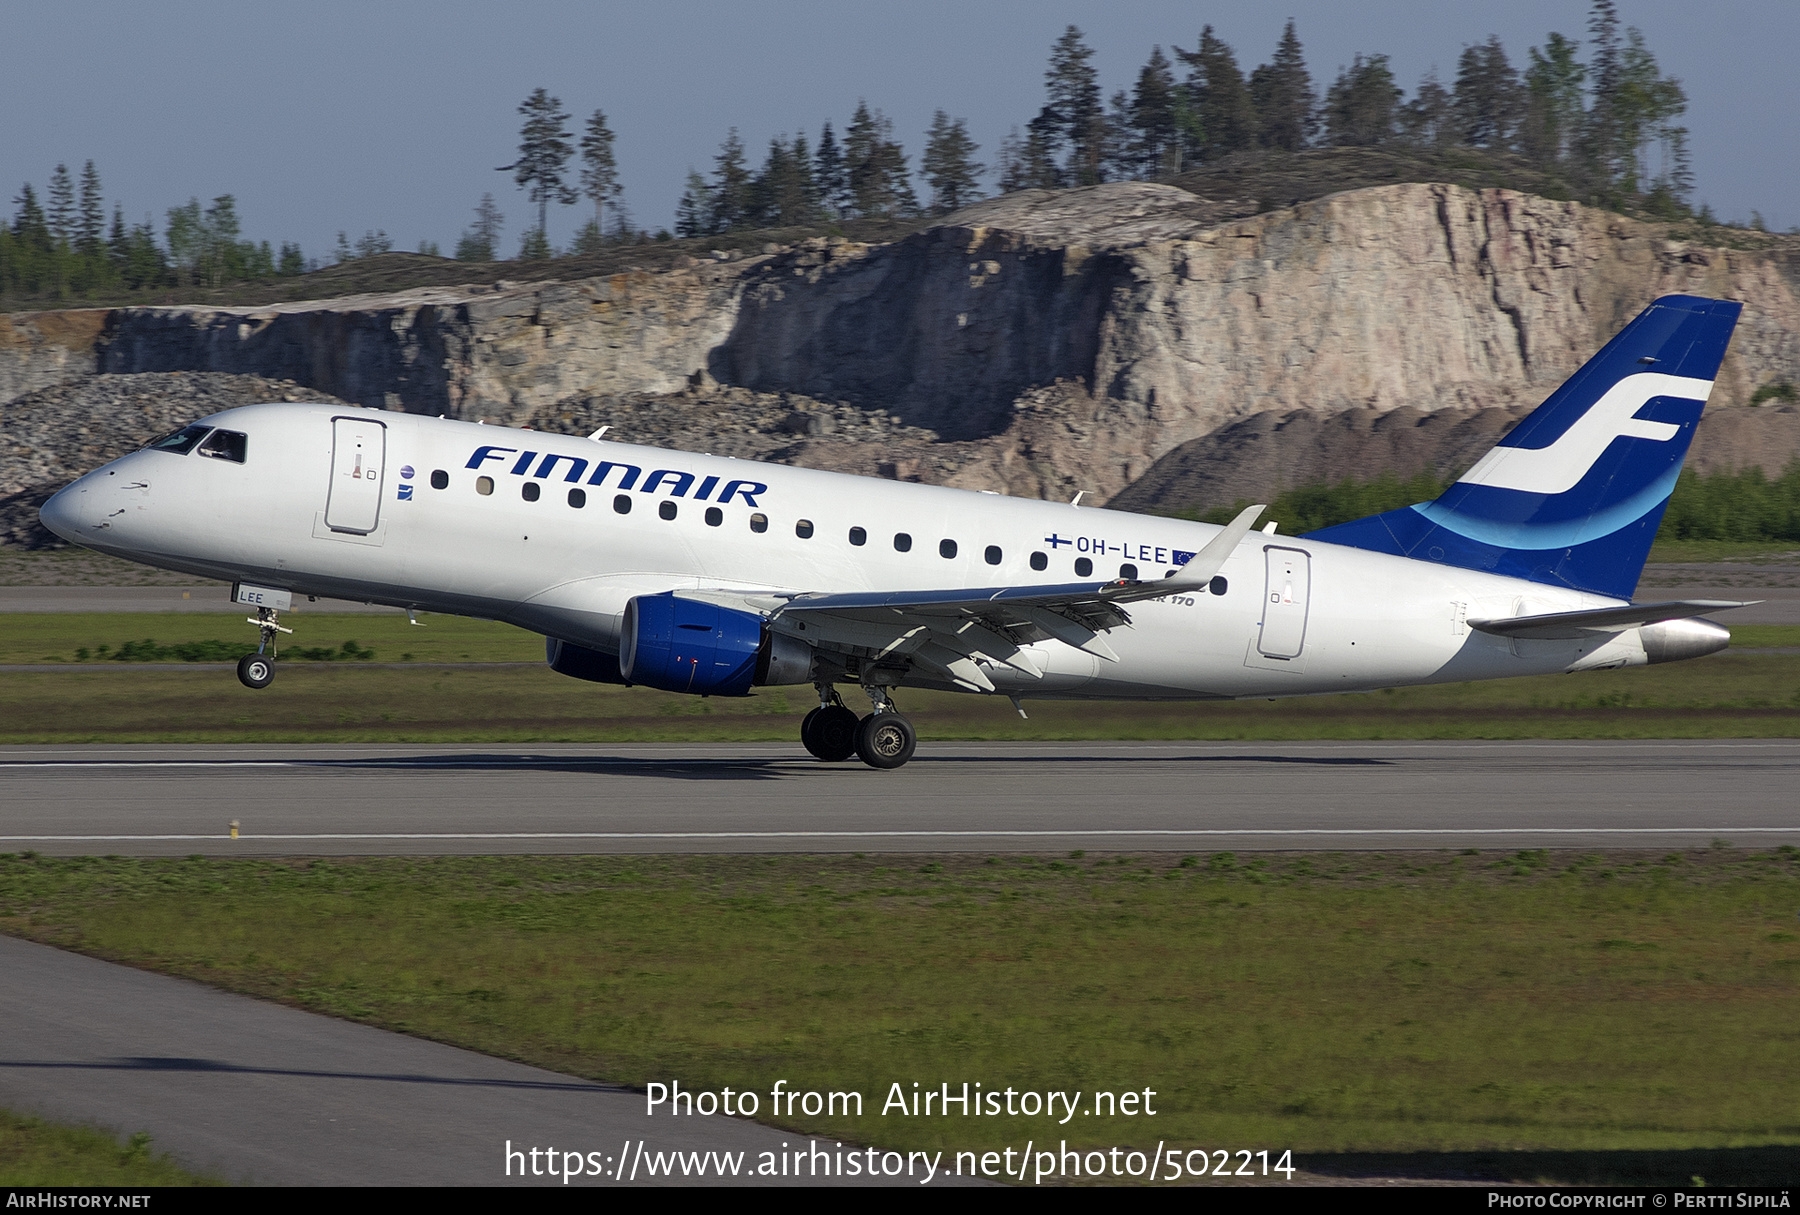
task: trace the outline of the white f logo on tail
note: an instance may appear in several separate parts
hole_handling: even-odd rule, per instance
[[[1646,372],[1628,375],[1616,383],[1547,448],[1535,449],[1501,446],[1493,448],[1460,479],[1459,483],[1545,494],[1562,494],[1577,485],[1616,437],[1634,437],[1666,442],[1676,436],[1680,428],[1675,424],[1639,419],[1634,415],[1653,398],[1667,396],[1706,402],[1714,381]]]

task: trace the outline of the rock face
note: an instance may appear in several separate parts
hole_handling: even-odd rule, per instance
[[[84,472],[141,447],[151,439],[212,413],[243,405],[276,401],[333,401],[329,397],[296,384],[228,374],[176,372],[122,376],[92,375],[66,380],[0,405],[0,544],[34,549],[66,547],[64,542],[39,524],[36,509],[55,491]]]
[[[1121,510],[1161,513],[1213,508],[1242,500],[1267,501],[1283,489],[1350,478],[1367,481],[1387,471],[1404,478],[1427,472],[1441,480],[1460,475],[1536,406],[1424,412],[1408,406],[1385,412],[1358,408],[1329,416],[1308,410],[1253,415],[1172,450],[1110,503]],[[1699,425],[1685,467],[1703,474],[1759,467],[1772,479],[1800,456],[1800,408],[1788,405],[1762,408],[1708,407]]]
[[[836,238],[577,282],[416,291],[251,309],[155,308],[13,317],[0,335],[0,396],[67,370],[206,370],[288,379],[359,404],[518,423],[571,399],[628,411],[695,392],[718,405],[724,434],[732,410],[783,393],[884,416],[942,437],[917,474],[1022,495],[1112,497],[1177,446],[1251,415],[1520,407],[1537,403],[1652,297],[1675,291],[1740,298],[1747,306],[1713,401],[1730,406],[1772,380],[1800,380],[1800,241],[1728,232],[1742,249],[1671,239],[1669,228],[1514,192],[1405,184],[1339,193],[1246,219],[1175,187],[1121,182],[1079,190],[1020,193],[978,204],[893,244],[863,245]],[[814,435],[781,449],[797,462],[851,458],[844,443]],[[754,395],[704,397],[722,385]]]

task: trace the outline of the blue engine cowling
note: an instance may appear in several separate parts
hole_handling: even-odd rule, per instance
[[[670,691],[711,695],[744,696],[757,680],[759,653],[765,645],[764,622],[761,616],[667,593],[637,596],[628,602],[622,622],[619,670],[626,681]]]

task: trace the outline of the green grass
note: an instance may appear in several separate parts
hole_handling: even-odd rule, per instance
[[[1783,558],[1792,559],[1797,552],[1794,541],[1745,541],[1670,539],[1658,538],[1649,552],[1649,566],[1644,573],[1644,582],[1654,583],[1657,572],[1654,567],[1658,563],[1674,562],[1685,563],[1724,561],[1753,561]]]
[[[257,647],[257,631],[241,613],[0,613],[0,664],[109,661],[129,644],[141,648],[147,639],[162,647],[216,645],[193,660],[231,661]],[[292,659],[304,651],[329,649],[341,655],[344,641],[354,641],[361,650],[373,650],[372,661],[468,662],[545,661],[544,638],[507,624],[447,615],[418,614],[422,625],[411,625],[403,614],[294,613],[282,619],[296,633],[279,639],[279,648]],[[177,655],[150,653],[143,661],[185,661]]]
[[[810,687],[767,688],[747,698],[704,698],[571,680],[541,667],[393,669],[333,663],[283,665],[271,687],[251,692],[222,670],[78,670],[0,675],[0,744],[104,742],[568,742],[797,740],[800,716],[815,703]],[[1272,701],[1135,703],[1026,701],[1030,720],[1021,720],[1003,698],[901,690],[897,699],[926,739],[1268,739],[1791,737],[1800,735],[1800,655],[1730,652],[1690,662],[1619,670]]]
[[[1066,1138],[1073,1144],[1291,1147],[1298,1152],[1518,1150],[1642,1151],[1800,1144],[1792,1081],[1800,974],[1800,853],[1720,847],[1682,853],[1337,854],[1019,857],[590,857],[279,860],[0,857],[0,930],[565,1072],[634,1084],[675,1080],[696,1089],[861,1091],[863,1116],[762,1117],[779,1125],[898,1148],[984,1148]],[[1022,1090],[1155,1091],[1156,1117],[912,1118],[880,1113],[889,1086],[967,1082]]]
[[[150,1135],[139,1131],[123,1143],[108,1133],[88,1127],[65,1126],[0,1110],[0,1186],[121,1187],[221,1185],[218,1180],[188,1172],[166,1155],[152,1152]]]

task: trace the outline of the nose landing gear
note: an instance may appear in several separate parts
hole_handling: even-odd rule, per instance
[[[275,643],[279,633],[293,634],[293,630],[279,625],[277,609],[259,606],[257,617],[246,617],[247,622],[258,626],[260,635],[259,649],[254,653],[243,656],[237,664],[237,677],[247,688],[260,689],[269,685],[273,678],[273,663],[277,650]]]

